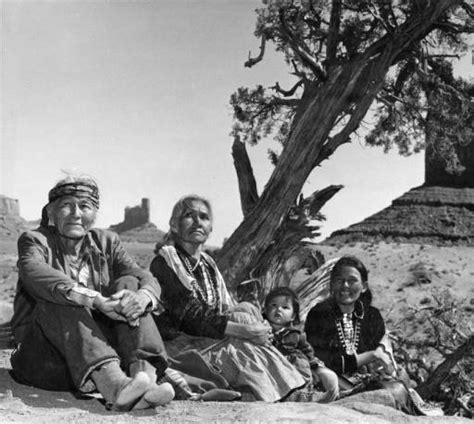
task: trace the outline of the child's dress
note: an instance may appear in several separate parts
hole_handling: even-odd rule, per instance
[[[309,385],[313,383],[311,370],[324,365],[324,363],[315,356],[313,349],[307,340],[302,326],[288,326],[290,327],[285,327],[273,333],[273,344],[298,370],[303,376]]]

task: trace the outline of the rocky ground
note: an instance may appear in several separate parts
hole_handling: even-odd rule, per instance
[[[19,385],[11,379],[8,372],[10,350],[0,350],[0,422],[16,422],[53,423],[62,421],[83,423],[158,422],[308,422],[341,423],[454,423],[471,421],[458,417],[411,417],[381,404],[378,399],[367,393],[344,399],[330,405],[294,403],[267,404],[259,402],[253,403],[207,403],[174,401],[168,406],[156,410],[119,414],[107,412],[99,401],[93,398],[77,398],[71,393],[48,392]],[[474,248],[465,246],[433,246],[418,244],[356,242],[343,244],[323,244],[315,247],[325,255],[326,259],[351,253],[361,258],[370,270],[369,283],[374,295],[374,302],[380,309],[392,328],[396,330],[408,312],[424,307],[433,302],[432,293],[438,294],[444,290],[449,292],[463,311],[471,316],[474,305]],[[0,242],[0,323],[8,321],[12,311],[12,303],[17,276],[15,267],[16,257],[14,242]],[[142,266],[147,266],[152,258],[153,243],[125,243],[128,249]],[[421,323],[413,323],[410,329],[415,336],[419,332]]]

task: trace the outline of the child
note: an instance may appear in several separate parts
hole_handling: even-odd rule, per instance
[[[301,326],[299,315],[299,301],[294,291],[286,287],[278,287],[270,292],[267,296],[264,303],[264,308],[265,316],[272,328],[273,332],[273,344],[298,370],[303,376],[307,382],[307,387],[311,388],[314,382],[321,382],[326,394],[318,400],[332,401],[337,397],[338,393],[337,375],[325,366],[314,354],[313,349],[306,339],[306,336]]]

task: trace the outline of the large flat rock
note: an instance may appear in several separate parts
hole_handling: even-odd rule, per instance
[[[360,394],[329,404],[306,403],[222,402],[206,402],[172,401],[169,405],[151,410],[123,413],[106,411],[98,396],[92,396],[79,398],[68,392],[54,392],[41,390],[16,383],[9,374],[9,357],[12,350],[0,350],[0,422],[29,423],[92,423],[96,424],[109,423],[128,423],[133,422],[148,423],[225,423],[252,423],[257,422],[306,423],[345,424],[419,423],[424,424],[434,423],[453,424],[470,423],[470,420],[457,417],[419,417],[409,416],[388,406],[378,403],[384,400],[374,392]]]

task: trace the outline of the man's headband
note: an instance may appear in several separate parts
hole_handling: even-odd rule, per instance
[[[56,186],[50,190],[48,195],[49,203],[51,203],[63,197],[68,196],[84,197],[91,201],[91,202],[98,210],[99,206],[99,194],[98,187],[94,184],[83,182],[73,182],[69,183],[66,183]]]

